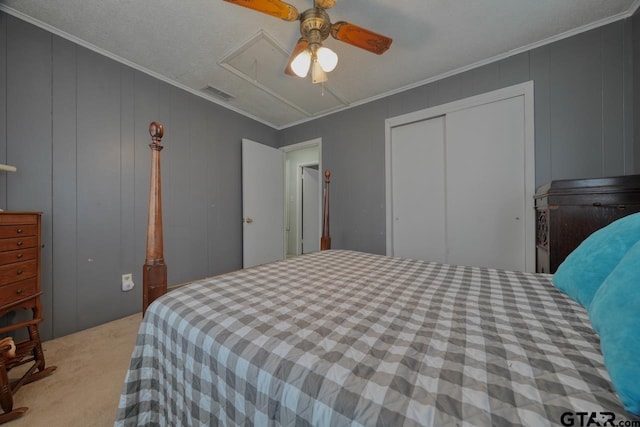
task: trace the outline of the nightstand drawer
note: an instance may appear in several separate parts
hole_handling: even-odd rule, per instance
[[[37,236],[37,225],[0,225],[0,238],[22,237],[25,236]]]
[[[36,276],[37,272],[37,264],[36,260],[29,260],[31,261],[20,262],[3,266],[0,267],[0,286],[11,283],[24,280]]]
[[[7,264],[36,259],[38,252],[38,248],[33,248],[23,249],[5,252],[0,252],[0,266]]]
[[[18,238],[0,239],[0,251],[5,251],[23,249],[37,247],[38,240],[37,236],[28,236],[30,237]]]
[[[37,290],[37,280],[34,278],[0,287],[0,305],[4,306],[36,294]]]

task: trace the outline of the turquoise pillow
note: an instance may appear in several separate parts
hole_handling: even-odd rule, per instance
[[[586,308],[590,305],[594,295],[602,283],[634,244],[640,240],[640,212],[624,217],[593,233],[586,239],[561,263],[553,277],[553,282],[556,287]]]
[[[632,414],[640,415],[640,242],[637,242],[627,253],[603,283],[593,298],[589,311],[589,316],[594,330],[600,335],[602,352],[605,364],[615,388],[626,410]]]

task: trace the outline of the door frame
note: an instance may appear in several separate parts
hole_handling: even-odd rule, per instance
[[[323,190],[323,185],[322,150],[322,138],[315,138],[313,139],[285,146],[279,148],[284,152],[285,158],[285,168],[287,168],[286,161],[286,154],[289,152],[312,147],[318,147],[318,157],[317,162],[309,163],[309,165],[313,165],[317,164],[320,173],[319,186],[319,198],[318,202],[319,210],[319,226],[320,234],[322,231],[322,210],[323,206],[322,202]],[[283,207],[285,216],[285,225],[283,228],[283,238],[285,242],[285,253],[287,248],[287,213],[288,195],[286,187],[287,183],[285,181],[285,203]],[[301,209],[300,200],[298,196],[296,207],[296,220],[299,226],[301,220]],[[301,254],[300,239],[301,229],[298,227],[296,238],[296,254]],[[300,195],[301,188],[296,188],[296,194]],[[296,185],[299,187],[299,175],[296,179]],[[298,174],[300,173],[298,168]]]
[[[527,82],[436,106],[394,117],[385,120],[385,185],[386,207],[386,254],[390,255],[393,251],[393,220],[391,162],[391,148],[392,128],[426,120],[464,109],[519,96],[524,96],[524,146],[525,216],[525,271],[535,271],[535,215],[534,205],[535,183],[535,146],[534,123],[534,84],[532,80]]]

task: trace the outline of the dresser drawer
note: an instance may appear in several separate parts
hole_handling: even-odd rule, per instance
[[[32,279],[25,280],[4,286],[0,286],[0,306],[4,306],[36,294],[37,290],[37,280],[34,278]]]
[[[19,225],[0,225],[0,238],[22,237],[25,236],[37,236],[37,225],[25,225],[21,224]]]
[[[2,213],[0,216],[0,225],[9,225],[13,224],[17,225],[24,224],[24,225],[29,224],[37,224],[38,220],[38,215],[31,213],[24,214],[6,213]]]
[[[37,247],[38,241],[37,236],[27,236],[27,237],[0,239],[0,251],[6,251],[22,249]]]
[[[21,262],[5,265],[0,267],[0,286],[11,283],[27,279],[36,276],[37,272],[37,264],[36,260],[31,260],[29,261]]]
[[[33,248],[23,249],[5,252],[0,252],[0,266],[7,264],[36,259],[38,252],[38,248]]]

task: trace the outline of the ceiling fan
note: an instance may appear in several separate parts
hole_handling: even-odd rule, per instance
[[[305,77],[311,69],[313,83],[320,83],[327,80],[326,73],[333,70],[337,64],[337,55],[330,49],[322,46],[322,42],[331,34],[335,39],[379,55],[385,52],[391,45],[392,39],[356,25],[343,21],[332,23],[326,10],[335,6],[337,0],[314,0],[314,7],[301,13],[292,5],[280,0],[224,0],[224,1],[248,8],[288,21],[300,20],[300,32],[301,36],[293,50],[284,73],[293,76]]]

